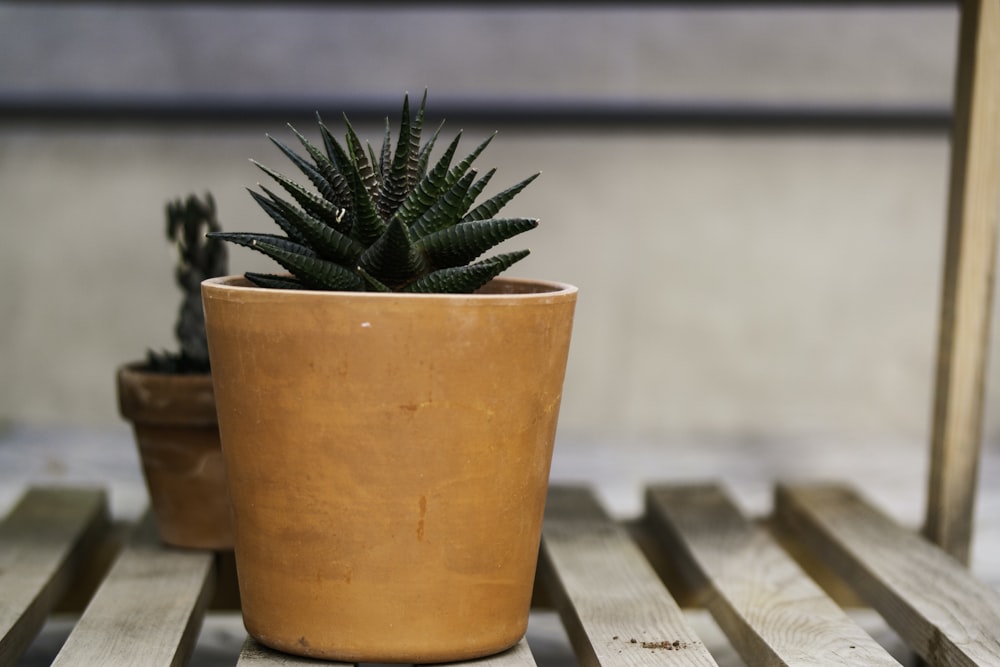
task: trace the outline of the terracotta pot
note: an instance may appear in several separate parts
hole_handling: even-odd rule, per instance
[[[554,283],[496,280],[480,295],[412,295],[268,290],[249,287],[242,277],[203,282],[203,296],[224,453],[234,508],[237,566],[245,626],[264,645],[295,654],[352,662],[435,662],[472,658],[502,651],[518,641],[526,629],[551,457],[569,345],[577,288]]]
[[[132,422],[143,472],[161,539],[169,545],[191,548],[225,550],[233,548],[233,535],[226,481],[219,436],[211,376],[207,374],[176,375],[144,371],[141,362],[122,366],[117,373],[119,406],[122,416]]]

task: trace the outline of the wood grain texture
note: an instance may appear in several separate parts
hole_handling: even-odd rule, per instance
[[[1000,213],[1000,0],[965,0],[962,4],[956,84],[948,216],[940,318],[931,449],[931,465],[925,534],[962,562],[968,564],[980,448],[985,374],[989,334],[998,220]]]
[[[900,526],[860,498],[853,490],[840,486],[802,486],[798,487],[779,487],[776,500],[776,517],[805,544],[826,561],[866,599],[919,655],[934,666],[1000,665],[1000,594],[975,579],[961,563],[914,532]]]
[[[690,586],[702,591],[703,602],[748,665],[774,665],[806,667],[878,665],[898,667],[899,663],[847,616],[794,561],[763,528],[748,521],[717,485],[651,487],[646,496],[647,516],[664,551],[677,569],[690,579]]]
[[[214,584],[214,552],[174,549],[161,545],[151,513],[147,513],[138,526],[54,661],[53,666],[107,667],[158,666],[181,666],[190,658]]]
[[[446,664],[457,667],[464,665],[471,667],[536,667],[536,662],[526,640],[522,638],[514,647],[502,653],[480,659]]]
[[[86,554],[110,528],[106,494],[100,490],[48,488],[35,488],[28,490],[0,525],[0,665],[13,664],[41,628],[47,615],[63,595],[86,560]]]
[[[538,575],[562,618],[580,665],[606,667],[656,665],[708,666],[717,664],[689,625],[683,613],[623,527],[612,521],[587,489],[559,487],[550,490],[546,511]]]

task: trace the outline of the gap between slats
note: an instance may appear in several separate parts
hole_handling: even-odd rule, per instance
[[[772,538],[764,529],[746,519],[727,495],[716,485],[649,488],[646,497],[647,524],[673,568],[685,578],[687,586],[701,591],[700,598],[748,665],[824,666],[829,665],[900,665],[897,661],[845,614]]]
[[[192,653],[206,609],[214,588],[215,556],[212,552],[175,549],[161,545],[151,513],[147,512],[76,625],[53,663],[53,667],[100,665],[106,667],[143,665],[153,667],[161,665],[173,667],[186,664]]]
[[[870,604],[919,655],[934,665],[953,666],[1000,665],[1000,594],[978,581],[957,561],[912,531],[904,528],[876,509],[850,488],[834,485],[817,486],[778,486],[776,498],[776,517],[786,529],[832,567]]]
[[[0,616],[0,665],[14,664],[41,628],[48,614],[65,593],[87,561],[88,553],[111,528],[106,495],[103,490],[93,489],[32,488],[28,491],[0,524]]]
[[[539,564],[540,581],[560,614],[581,665],[611,667],[662,664],[693,666],[717,665],[715,661],[689,624],[682,611],[623,526],[613,522],[588,489],[556,487],[549,490]]]

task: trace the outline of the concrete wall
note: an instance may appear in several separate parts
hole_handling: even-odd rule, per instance
[[[948,160],[945,134],[683,132],[611,128],[584,134],[500,129],[482,164],[498,166],[501,186],[541,169],[543,176],[508,208],[510,213],[539,216],[543,225],[523,241],[534,253],[512,272],[573,282],[582,289],[560,429],[565,435],[712,435],[747,438],[819,433],[924,439],[929,425]],[[0,91],[277,92],[386,95],[393,115],[401,92],[430,88],[431,109],[436,95],[577,95],[754,103],[946,105],[950,99],[957,16],[950,7],[894,9],[518,9],[170,8],[39,6],[0,6]],[[0,418],[23,423],[116,424],[112,376],[117,363],[142,356],[147,347],[169,347],[177,294],[171,283],[171,258],[161,238],[163,203],[187,192],[213,191],[226,229],[268,230],[269,224],[244,191],[259,179],[247,157],[284,169],[283,159],[262,135],[285,132],[281,125],[224,128],[68,125],[0,123],[0,195],[4,241],[0,246]],[[233,271],[268,267],[266,261],[233,251]],[[494,128],[468,127],[468,146]],[[989,409],[988,432],[997,436],[1000,422]],[[1000,367],[992,361],[988,379],[995,386]]]

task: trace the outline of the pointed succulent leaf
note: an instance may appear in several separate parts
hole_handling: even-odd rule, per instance
[[[299,290],[306,289],[304,285],[294,277],[270,274],[266,274],[253,272],[245,272],[244,277],[256,286],[271,289],[288,289]]]
[[[448,187],[447,178],[453,157],[457,149],[461,136],[460,131],[435,164],[431,171],[421,179],[396,211],[395,216],[407,225],[432,206]]]
[[[334,203],[338,203],[338,198],[335,190],[324,174],[311,163],[305,159],[282,142],[267,134],[267,137],[306,176],[322,196],[328,201]]]
[[[495,132],[482,142],[468,155],[452,168],[447,177],[449,186],[453,184],[462,178],[470,168],[474,162],[496,135]]]
[[[259,185],[260,189],[268,196],[267,203],[279,214],[284,218],[285,222],[301,232],[304,223],[300,222],[298,218],[307,217],[318,220],[323,224],[343,233],[347,231],[347,226],[344,220],[346,209],[340,209],[332,208],[324,210],[321,215],[312,214],[298,208],[293,204],[283,199],[264,185]]]
[[[310,256],[316,256],[316,254],[309,246],[278,235],[248,232],[213,232],[206,235],[210,238],[215,238],[226,241],[248,248],[259,251],[262,243],[273,245],[285,251]]]
[[[344,151],[338,140],[324,123],[318,113],[317,116],[317,122],[323,142],[327,157],[333,164],[337,164],[336,155]]]
[[[537,173],[495,195],[486,201],[482,203],[463,217],[463,221],[483,220],[495,217],[500,210],[529,184],[541,174]]]
[[[369,245],[381,237],[385,230],[386,224],[379,214],[371,197],[357,168],[341,145],[334,141],[329,145],[333,151],[333,160],[338,169],[345,175],[352,194],[352,205],[350,209],[351,219],[351,236],[365,245]]]
[[[379,167],[384,179],[388,171],[392,159],[391,146],[391,130],[389,118],[385,118],[385,130],[380,150]]]
[[[312,256],[289,251],[273,243],[256,242],[253,247],[276,261],[291,273],[307,287],[314,289],[344,291],[363,291],[364,281],[352,271],[336,263]]]
[[[381,168],[381,160],[375,153],[374,149],[369,142],[366,146],[368,152],[370,164],[374,165],[377,180],[381,186],[381,180],[383,177],[383,172]]]
[[[417,249],[428,255],[430,265],[436,268],[446,268],[468,264],[493,247],[517,235],[537,227],[538,223],[537,219],[521,218],[510,218],[467,222],[462,223],[429,235],[419,240],[416,244]]]
[[[492,168],[484,175],[473,183],[469,190],[464,197],[460,206],[460,218],[466,213],[488,184],[496,172],[496,168]]]
[[[421,259],[413,246],[406,227],[396,219],[389,223],[384,234],[368,248],[358,261],[360,267],[383,283],[393,286],[407,282],[420,273]]]
[[[369,288],[367,291],[381,292],[392,292],[392,289],[366,272],[360,265],[356,270],[363,279]]]
[[[342,117],[347,129],[346,137],[347,151],[353,162],[369,195],[374,198],[380,187],[378,177],[366,151],[365,145],[362,143],[346,115]]]
[[[419,238],[456,224],[467,210],[463,206],[467,195],[475,180],[477,172],[472,170],[467,173],[435,202],[432,206],[409,226],[414,238]]]
[[[351,202],[351,195],[346,180],[328,156],[293,127],[289,126],[311,157],[317,169],[331,186],[335,196],[329,200],[342,208],[348,206]]]
[[[412,190],[420,176],[419,170],[420,164],[421,137],[425,113],[427,97],[427,89],[425,88],[419,109],[415,118],[412,123],[410,131],[410,146],[408,152],[409,165],[407,170],[408,174],[407,191]]]
[[[431,153],[439,136],[441,130],[445,122],[442,121],[431,137],[423,146],[420,150],[418,155],[417,174],[418,179],[421,179],[425,176],[429,162]]]
[[[339,230],[275,197],[272,193],[263,188],[265,192],[272,197],[272,203],[288,224],[294,227],[298,233],[315,252],[319,256],[340,263],[349,265],[354,264],[365,250],[364,246]]]
[[[317,115],[319,129],[328,160],[335,171],[339,173],[343,179],[345,200],[344,207],[350,210],[355,206],[355,196],[354,185],[346,171],[354,165],[346,149],[345,149]],[[353,212],[351,218],[353,219]]]
[[[528,249],[515,252],[500,254],[470,265],[441,269],[428,274],[403,288],[407,292],[436,293],[470,293],[480,288],[515,263],[529,254]]]
[[[271,177],[304,209],[315,216],[325,220],[334,219],[339,215],[340,207],[333,203],[311,193],[301,186],[278,172],[255,161],[250,161]]]
[[[286,218],[282,208],[279,207],[274,200],[267,198],[252,190],[248,190],[251,196],[282,230],[292,240],[304,245],[308,245],[308,240],[299,232],[297,227]]]
[[[377,199],[382,216],[387,219],[397,210],[411,189],[414,178],[411,169],[415,172],[416,164],[416,154],[411,161],[411,153],[413,146],[411,135],[412,129],[408,96],[404,96],[398,136],[394,153]],[[419,138],[417,147],[419,151]]]

